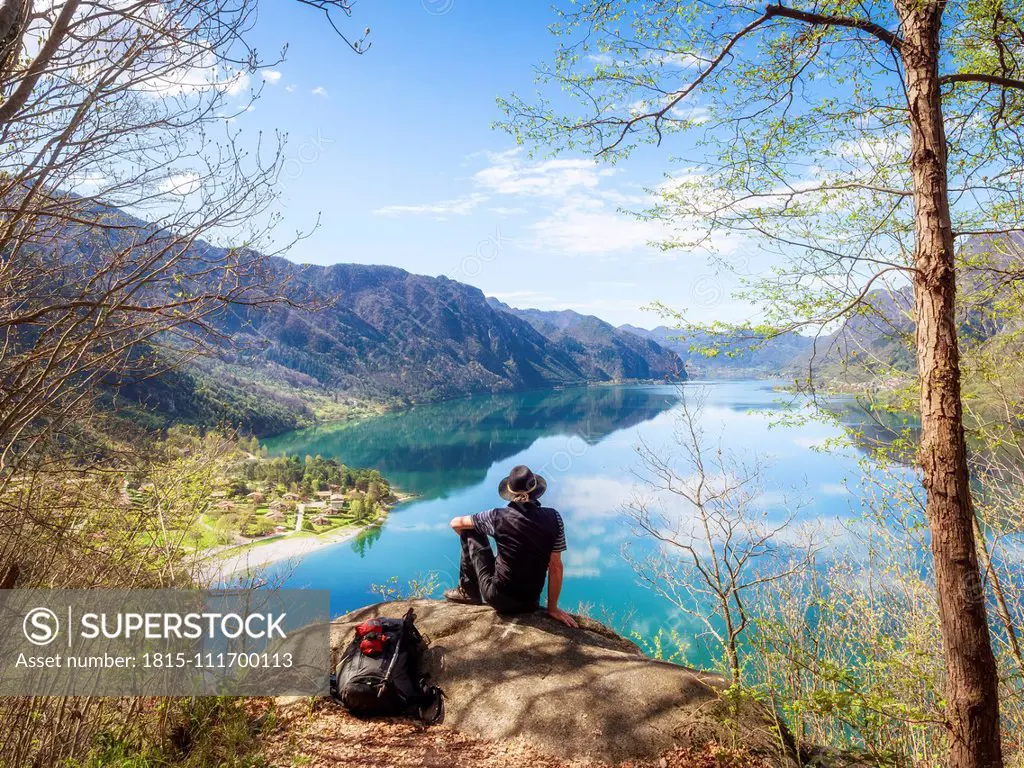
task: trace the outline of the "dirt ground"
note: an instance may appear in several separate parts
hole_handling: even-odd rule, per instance
[[[354,718],[338,705],[322,699],[311,711],[307,701],[278,708],[275,723],[261,734],[260,755],[274,768],[458,768],[608,768],[607,764],[586,760],[565,760],[544,755],[519,738],[494,742],[468,737],[444,725],[428,727],[412,721],[396,719],[365,721]],[[620,768],[762,768],[767,764],[738,752],[711,745],[701,750],[675,750],[653,760],[621,763]]]

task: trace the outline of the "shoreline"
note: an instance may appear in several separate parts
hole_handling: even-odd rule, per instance
[[[344,529],[318,535],[288,534],[263,543],[259,541],[230,548],[203,559],[199,570],[201,582],[210,584],[247,572],[252,573],[262,568],[293,559],[300,559],[323,547],[343,543],[376,525],[382,524],[383,517],[371,525]],[[232,550],[241,550],[233,555]]]
[[[218,550],[209,554],[199,553],[200,564],[199,569],[200,581],[211,584],[244,573],[253,573],[263,568],[290,560],[298,560],[321,548],[346,542],[366,531],[383,525],[394,506],[416,499],[416,495],[392,489],[392,500],[383,508],[379,517],[369,524],[330,531],[322,534],[292,533]]]

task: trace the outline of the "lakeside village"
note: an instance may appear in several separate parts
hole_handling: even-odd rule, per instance
[[[332,458],[291,456],[270,459],[254,457],[240,466],[240,476],[233,477],[226,486],[210,494],[211,505],[200,520],[214,533],[215,544],[242,543],[292,533],[326,534],[340,528],[368,525],[377,521],[395,499],[389,484],[377,470],[350,468]]]
[[[334,459],[310,456],[267,457],[256,441],[250,446],[240,442],[229,456],[222,456],[197,492],[195,511],[173,535],[181,547],[221,563],[258,548],[267,552],[261,559],[280,559],[270,555],[280,548],[283,555],[295,549],[333,542],[380,523],[394,503],[403,500],[377,470],[352,468]],[[132,483],[129,479],[124,490],[132,505],[155,505],[162,492],[150,482]],[[198,438],[179,434],[174,437],[187,443]]]

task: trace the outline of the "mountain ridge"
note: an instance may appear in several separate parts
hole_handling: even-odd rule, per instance
[[[596,342],[576,340],[575,346],[514,314],[493,306],[480,289],[448,278],[419,275],[395,267],[358,264],[298,265],[279,259],[276,265],[293,284],[297,293],[317,293],[330,303],[316,312],[284,305],[246,314],[235,330],[260,348],[254,355],[312,377],[326,387],[359,394],[433,401],[467,394],[521,390],[549,386],[662,378],[670,374],[676,356],[637,337],[635,344],[648,349],[649,358],[639,359],[628,343],[612,349],[591,349]],[[586,364],[593,357],[610,363],[604,367]]]
[[[494,308],[524,320],[569,356],[586,375],[595,380],[665,379],[674,381],[685,377],[685,368],[677,353],[642,335],[618,328],[595,316],[582,314],[570,309],[555,311],[514,308],[491,296],[487,301]]]
[[[282,294],[285,301],[257,307],[234,302],[218,310],[206,319],[216,336],[230,341],[214,345],[211,357],[154,381],[152,376],[113,385],[145,409],[156,410],[168,418],[202,424],[224,420],[260,434],[276,433],[317,419],[309,399],[338,402],[341,397],[398,405],[482,394],[597,383],[686,377],[676,355],[653,342],[622,333],[597,318],[584,318],[587,334],[573,334],[552,326],[540,324],[493,306],[480,289],[451,279],[415,274],[395,266],[340,263],[330,265],[298,264],[278,256],[260,257],[260,266],[246,284],[257,294],[268,289]],[[118,209],[110,208],[103,228],[68,227],[61,247],[84,267],[110,250],[142,242],[156,251],[174,236]],[[197,240],[188,246],[195,264],[218,264],[231,250]],[[181,283],[170,290],[206,290],[204,269],[181,268]],[[261,412],[250,419],[247,411]]]
[[[674,328],[661,325],[649,330],[627,324],[619,326],[620,330],[647,338],[676,353],[686,366],[688,374],[692,376],[733,378],[746,377],[768,378],[791,375],[797,363],[813,344],[813,339],[789,332],[773,339],[757,338],[736,334],[713,334],[698,330]],[[720,353],[713,355],[704,355],[699,350],[714,348]]]

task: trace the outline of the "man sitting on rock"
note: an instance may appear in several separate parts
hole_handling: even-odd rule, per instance
[[[563,519],[555,509],[540,506],[537,500],[546,491],[546,480],[521,464],[499,483],[498,493],[509,505],[472,515],[453,518],[450,525],[461,538],[460,587],[446,591],[445,598],[455,603],[481,604],[485,601],[500,613],[523,613],[537,610],[546,576],[548,584],[547,614],[570,627],[578,626],[572,616],[557,607],[563,579],[562,552],[566,550]],[[497,558],[492,551],[487,536],[493,536],[497,546]]]

